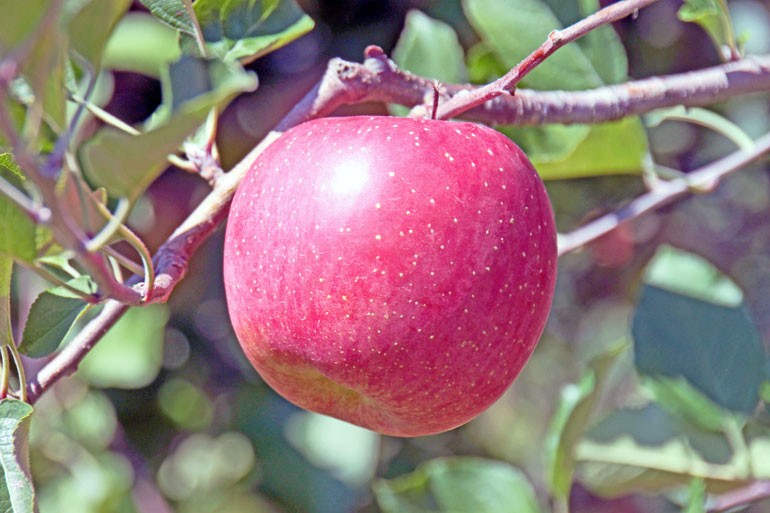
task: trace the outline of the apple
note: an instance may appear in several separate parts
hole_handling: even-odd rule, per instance
[[[552,210],[541,180],[523,152],[504,135],[487,127],[469,123],[390,117],[351,117],[317,119],[290,129],[259,156],[237,190],[229,213],[224,251],[224,279],[230,319],[243,350],[260,375],[276,391],[297,406],[394,436],[421,436],[446,431],[468,422],[495,402],[511,384],[535,348],[549,313],[556,277],[556,233]]]

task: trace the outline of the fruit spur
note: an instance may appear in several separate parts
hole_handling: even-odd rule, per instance
[[[224,277],[230,318],[244,353],[265,381],[277,392],[296,405],[383,433],[398,436],[422,436],[450,430],[473,419],[498,399],[517,376],[538,343],[548,317],[556,278],[556,232],[552,210],[543,183],[525,154],[503,134],[484,126],[470,123],[393,117],[349,117],[312,120],[287,131],[258,157],[236,192],[227,223],[224,259]]]

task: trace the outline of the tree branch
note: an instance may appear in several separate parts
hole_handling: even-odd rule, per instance
[[[723,178],[770,152],[770,132],[757,140],[753,147],[739,150],[723,158],[687,174],[683,178],[659,182],[651,191],[638,197],[619,210],[605,215],[567,234],[560,235],[558,246],[559,256],[579,249],[588,243],[608,233],[626,223],[686,195],[691,192],[710,192],[717,188]]]
[[[746,486],[717,496],[711,499],[707,503],[707,510],[711,513],[717,513],[726,511],[753,503],[770,497],[770,481],[766,480],[758,480]]]
[[[512,94],[517,84],[530,72],[551,55],[565,45],[581,37],[600,26],[608,24],[636,13],[640,9],[653,3],[658,0],[621,0],[608,6],[564,29],[552,31],[544,43],[501,78],[485,86],[476,89],[470,94],[452,97],[449,101],[439,107],[436,118],[441,119],[447,119],[455,117],[470,109],[502,95]]]

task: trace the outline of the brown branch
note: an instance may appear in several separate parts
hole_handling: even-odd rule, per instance
[[[99,314],[93,319],[74,337],[72,341],[68,344],[29,381],[27,386],[28,400],[33,405],[47,389],[62,378],[72,374],[82,360],[94,346],[120,318],[130,306],[114,300],[108,300]]]
[[[605,215],[569,233],[559,236],[558,252],[559,256],[578,250],[586,244],[612,231],[622,225],[674,201],[692,192],[710,192],[717,188],[723,178],[770,152],[770,132],[756,141],[753,147],[739,150],[727,156],[690,173],[679,179],[658,182],[652,190],[638,197],[619,210]]]
[[[640,9],[653,3],[658,0],[621,0],[608,6],[564,29],[552,31],[544,43],[501,78],[468,94],[453,97],[439,108],[437,115],[437,119],[447,119],[455,117],[472,108],[483,104],[499,96],[512,93],[520,80],[560,48],[599,27],[619,20],[636,13]]]
[[[707,510],[712,513],[719,513],[765,499],[770,498],[770,481],[766,480],[758,480],[746,486],[717,496],[711,499],[707,503]]]
[[[460,114],[460,118],[490,124],[531,125],[586,123],[599,123],[673,106],[705,106],[746,94],[770,92],[770,55],[760,55],[692,72],[643,79],[582,91],[539,91],[518,89],[515,96],[501,96]],[[376,46],[366,48],[364,64],[348,62],[341,59],[332,59],[323,78],[295,107],[278,127],[279,131],[309,119],[329,115],[340,106],[368,102],[394,103],[411,107],[424,105],[433,95],[434,80],[418,76],[401,69]],[[441,89],[454,96],[463,91],[473,91],[474,85],[444,84]]]

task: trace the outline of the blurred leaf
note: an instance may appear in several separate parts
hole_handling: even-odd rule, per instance
[[[542,178],[548,180],[622,174],[637,174],[641,172],[644,160],[647,154],[647,137],[639,118],[629,117],[619,121],[590,125],[550,125],[542,127],[500,127],[501,131],[516,141],[529,156]]]
[[[66,409],[60,413],[60,419],[66,427],[69,436],[91,450],[98,451],[107,449],[115,437],[117,426],[117,418],[115,407],[107,396],[103,392],[91,389],[78,398],[77,402],[67,404]]]
[[[468,70],[469,79],[472,83],[483,84],[493,81],[506,73],[509,70],[503,66],[497,58],[492,50],[483,42],[479,42],[470,47],[466,54],[466,62]]]
[[[646,267],[645,280],[648,284],[653,285],[708,302],[737,307],[743,303],[743,292],[737,284],[707,260],[695,254],[666,245],[662,245],[657,251]]]
[[[32,406],[26,403],[11,399],[3,399],[0,403],[0,461],[2,468],[3,485],[0,485],[0,511],[12,513],[32,513],[36,511],[33,484],[29,469],[29,448],[28,444],[30,420],[33,410]]]
[[[370,482],[376,468],[381,444],[380,435],[374,432],[325,415],[302,411],[291,416],[285,430],[288,441],[312,463],[323,469],[328,470],[332,476],[354,489],[364,486]]]
[[[165,23],[172,27],[192,36],[196,35],[193,21],[188,12],[182,0],[139,0],[143,5],[149,9],[152,14]]]
[[[679,19],[683,21],[696,23],[702,27],[709,35],[715,44],[721,55],[724,47],[735,50],[737,47],[734,39],[731,20],[727,4],[724,0],[686,0],[678,12]]]
[[[497,57],[506,69],[510,69],[546,41],[549,33],[553,30],[562,28],[561,23],[546,4],[537,0],[463,0],[463,6],[467,17],[486,45],[493,50]],[[554,89],[575,90],[597,87],[603,83],[601,78],[583,51],[576,45],[566,45],[540,65],[521,82],[521,86],[544,90]]]
[[[131,0],[89,0],[74,16],[70,22],[68,33],[72,49],[90,62],[95,70],[100,67],[101,57],[107,41],[119,20],[131,5]]]
[[[183,430],[194,431],[204,430],[209,426],[213,417],[213,408],[211,401],[201,389],[189,381],[179,378],[173,378],[163,383],[158,394],[158,401],[160,408],[166,416]]]
[[[547,467],[547,481],[553,495],[564,499],[568,498],[572,483],[575,464],[574,457],[574,449],[586,430],[591,412],[600,397],[610,371],[616,360],[625,351],[626,346],[614,348],[592,360],[588,368],[576,384],[568,384],[562,388],[559,402],[550,424],[545,443]]]
[[[594,29],[577,41],[598,74],[605,84],[614,84],[619,83],[627,79],[628,67],[628,61],[624,46],[612,25],[608,24]],[[599,10],[601,6],[598,0],[578,0],[580,14],[584,17]],[[567,4],[572,2],[560,2]]]
[[[136,72],[159,79],[170,63],[178,59],[181,53],[178,42],[178,36],[175,32],[159,22],[152,16],[144,13],[130,12],[120,20],[107,42],[103,57],[103,67],[108,68]]]
[[[184,141],[206,118],[211,108],[215,106],[223,107],[239,93],[254,89],[256,82],[254,75],[246,72],[240,66],[221,62],[199,60],[206,65],[196,67],[188,66],[187,71],[195,70],[204,76],[188,76],[187,80],[195,88],[191,91],[174,91],[173,95],[183,94],[184,103],[180,104],[174,100],[178,108],[167,122],[154,129],[139,135],[131,135],[110,127],[103,129],[82,148],[80,156],[87,175],[98,186],[104,186],[112,197],[125,197],[134,202],[168,165],[166,156],[177,152]],[[191,57],[183,57],[183,61],[197,60]]]
[[[246,63],[275,50],[298,38],[314,28],[314,21],[303,12],[294,0],[233,0],[225,3],[220,0],[199,0],[193,5],[210,54],[226,60],[239,60]],[[182,38],[183,49],[197,48],[194,38],[183,33]],[[190,50],[194,56],[198,52]]]
[[[430,460],[422,465],[414,472],[391,480],[378,480],[373,486],[378,505],[386,513],[427,513],[431,512],[454,513],[537,513],[541,511],[531,485],[522,472],[507,463],[471,457],[455,457]]]
[[[407,14],[404,28],[392,53],[393,59],[401,68],[426,77],[449,83],[461,83],[467,81],[467,72],[464,59],[464,51],[453,28],[448,24],[431,18],[417,10],[410,10]]]
[[[10,199],[0,192],[0,254],[28,262],[34,259],[36,255],[36,234],[35,223]],[[12,155],[8,153],[0,153],[0,177],[11,186],[23,191],[23,177],[20,169],[14,160]]]
[[[654,127],[667,120],[681,121],[696,124],[714,131],[722,135],[735,143],[740,148],[746,150],[753,148],[754,142],[742,128],[723,116],[713,111],[707,109],[695,107],[686,107],[680,106],[656,110],[645,115],[645,120],[648,126]]]
[[[42,292],[32,304],[24,329],[19,351],[32,358],[39,358],[49,355],[57,349],[70,331],[75,323],[87,309],[89,305],[67,289],[59,287]],[[70,281],[70,285],[87,294],[95,293],[96,289],[95,285],[88,276],[82,276]]]
[[[417,10],[410,10],[407,15],[404,28],[394,49],[392,55],[393,59],[401,68],[422,76],[449,83],[461,83],[467,81],[467,72],[464,60],[464,50],[460,44],[456,33],[451,26],[443,22],[431,18]],[[392,105],[388,107],[392,114],[403,116],[407,114],[409,109],[399,105]]]
[[[57,131],[65,125],[65,109],[66,91],[64,87],[64,73],[67,56],[67,40],[61,29],[59,15],[44,15],[50,11],[56,14],[57,5],[49,0],[33,0],[24,4],[24,9],[19,9],[17,0],[0,0],[0,12],[19,14],[11,16],[7,15],[0,17],[0,46],[0,57],[15,46],[25,41],[33,41],[28,54],[22,63],[21,74],[38,104],[42,106],[46,121]]]
[[[29,37],[41,21],[52,0],[26,0],[24,3],[24,9],[19,9],[19,0],[0,0],[0,12],[7,14],[4,16],[0,16],[0,58],[4,57],[15,47]],[[13,16],[7,15],[14,12]]]
[[[717,404],[731,411],[749,415],[754,411],[759,400],[758,395],[763,376],[764,353],[756,330],[745,307],[728,307],[707,302],[646,284],[642,292],[633,321],[632,332],[634,339],[635,364],[639,373],[652,377],[683,378]]]
[[[168,317],[168,307],[158,304],[139,308],[131,308],[107,333],[83,361],[78,371],[80,377],[99,388],[107,388],[112,387],[130,389],[142,388],[154,380],[161,368],[164,330]]]
[[[735,456],[729,442],[723,434],[701,430],[652,403],[640,409],[616,410],[591,430],[577,446],[576,457],[580,464],[578,468],[580,481],[594,492],[606,496],[619,496],[627,493],[643,491],[655,492],[688,484],[692,477],[704,478],[709,491],[723,491],[740,486],[751,478],[753,462],[769,456],[770,445],[763,445],[761,438],[758,445],[752,445],[751,463]],[[754,470],[755,477],[761,475]]]

